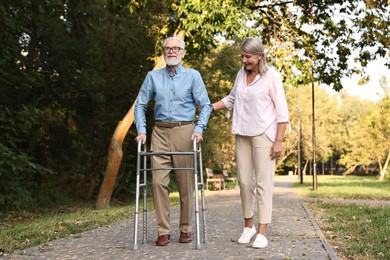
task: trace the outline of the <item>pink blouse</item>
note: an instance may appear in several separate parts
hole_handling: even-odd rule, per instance
[[[256,136],[265,133],[270,140],[275,141],[277,129],[277,123],[285,122],[289,123],[288,107],[280,75],[274,68],[269,68],[266,74],[262,76],[257,75],[251,84],[247,84],[246,79],[247,74],[242,66],[236,77],[234,86],[229,95],[223,98],[222,101],[229,110],[233,109],[233,117],[232,130],[233,134],[237,134],[247,136]]]

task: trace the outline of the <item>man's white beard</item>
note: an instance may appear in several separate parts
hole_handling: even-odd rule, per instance
[[[165,60],[166,65],[171,66],[175,66],[179,64],[180,64],[180,63],[182,59],[183,58],[178,58],[175,60],[168,60],[166,57]]]

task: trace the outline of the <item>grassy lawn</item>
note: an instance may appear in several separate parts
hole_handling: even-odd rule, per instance
[[[6,214],[2,214],[0,218],[0,255],[14,252],[15,250],[22,249],[45,243],[53,240],[82,232],[88,230],[94,229],[131,216],[134,211],[133,207],[128,206],[112,207],[102,210],[93,210],[91,206],[81,205],[78,207],[76,206],[71,209],[62,209],[62,213],[56,210],[31,213],[23,212],[11,212]]]
[[[341,259],[390,259],[390,206],[372,206],[335,203],[311,202],[306,204],[310,209],[327,239]],[[357,176],[318,176],[318,191],[312,191],[312,180],[307,177],[302,185],[297,181],[294,182],[294,187],[301,197],[341,199],[353,199],[390,200],[390,182],[377,182],[375,177]]]
[[[344,199],[350,199],[354,200],[358,199],[381,200],[385,200],[390,201],[390,181],[378,182],[376,176],[341,176],[317,175],[317,190],[313,192],[312,185],[312,176],[305,176],[303,185],[296,181],[294,183],[294,187],[300,196],[304,197],[317,198]]]
[[[128,205],[114,206],[101,210],[97,210],[93,209],[94,205],[75,205],[71,207],[63,207],[61,208],[40,210],[39,212],[14,212],[0,213],[0,257],[18,250],[27,248],[46,243],[50,241],[72,235],[76,235],[84,231],[90,230],[116,222],[134,216],[134,203],[129,203]],[[171,205],[177,205],[179,200],[177,193],[171,193]],[[153,210],[153,200],[148,196],[148,211]],[[142,215],[142,200],[140,200],[140,206],[139,211]]]

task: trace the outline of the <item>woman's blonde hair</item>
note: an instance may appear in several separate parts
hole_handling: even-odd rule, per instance
[[[265,53],[263,45],[259,39],[254,37],[248,37],[243,40],[243,41],[240,46],[241,50],[250,54],[257,55],[262,55],[262,57],[259,61],[259,73],[262,77],[265,74],[270,66],[268,65],[267,60],[266,53]]]

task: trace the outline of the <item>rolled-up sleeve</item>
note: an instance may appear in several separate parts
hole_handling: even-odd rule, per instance
[[[196,104],[197,106],[201,105],[202,109],[198,117],[195,128],[194,127],[194,132],[198,132],[202,134],[206,129],[207,125],[211,112],[211,105],[205,85],[199,72],[195,71],[194,70],[195,75],[194,80],[193,93],[193,97]]]
[[[274,78],[270,92],[271,97],[275,105],[276,116],[276,120],[279,124],[284,122],[289,123],[289,119],[288,106],[286,99],[285,93],[284,91],[282,82],[281,77],[274,77]]]
[[[228,96],[226,96],[221,100],[224,104],[228,110],[232,110],[234,106],[236,95],[237,83],[240,78],[240,73],[238,73],[236,77],[234,85]]]
[[[135,123],[137,130],[137,134],[146,133],[146,118],[145,114],[148,106],[149,101],[153,98],[152,86],[151,81],[151,77],[149,73],[148,73],[141,87],[140,91],[138,95],[137,101],[135,105],[134,114]]]
[[[289,120],[288,105],[285,94],[282,81],[280,76],[277,74],[279,76],[274,77],[272,86],[270,91],[270,95],[275,105],[276,121],[278,123],[287,123],[287,130],[289,133],[292,131],[290,122]],[[272,134],[272,138],[274,138],[273,136]]]

